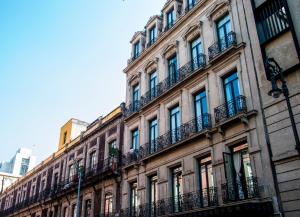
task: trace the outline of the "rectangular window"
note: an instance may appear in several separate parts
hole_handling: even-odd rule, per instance
[[[130,185],[130,216],[137,216],[138,201],[137,194],[137,183],[135,182]]]
[[[256,185],[256,181],[253,177],[249,153],[248,152],[248,147],[247,143],[234,147],[230,151],[230,153],[223,153],[224,159],[224,163],[227,185],[227,199],[232,200],[241,200],[254,197],[258,194],[258,190]]]
[[[273,38],[289,28],[289,22],[287,16],[287,11],[285,8],[283,0],[275,0],[271,1],[267,1],[257,8],[255,11],[257,22],[257,26],[258,34],[260,41],[261,45],[262,44],[268,40]]]
[[[29,164],[30,159],[28,158],[22,158],[20,171],[20,175],[23,176],[28,172]]]
[[[96,151],[94,151],[90,153],[89,158],[89,168],[94,169],[92,168],[96,168]]]
[[[137,127],[136,129],[135,129],[131,132],[132,136],[131,145],[131,149],[138,150],[139,146],[139,132]]]
[[[89,199],[85,201],[85,212],[84,210],[85,216],[83,217],[91,217],[91,211],[92,201]]]
[[[224,77],[223,81],[225,96],[226,107],[227,115],[228,117],[232,117],[242,110],[243,106],[240,97],[240,91],[239,87],[238,76],[237,72],[234,72],[225,77]]]
[[[156,71],[155,71],[151,73],[150,76],[149,86],[150,92],[150,99],[155,98],[157,95],[157,75]]]
[[[72,182],[75,178],[75,168],[74,164],[71,164],[69,167],[69,182]]]
[[[192,9],[195,5],[195,1],[197,0],[187,0],[187,7],[186,11],[188,11]]]
[[[211,157],[209,156],[210,157],[203,158],[199,160],[200,174],[200,185],[202,200],[202,206],[208,206],[213,205],[216,199],[215,191],[214,186],[214,178],[212,168]]]
[[[138,84],[134,86],[133,85],[133,89],[132,87],[133,91],[132,95],[133,105],[133,111],[137,111],[139,108],[139,103],[140,97],[139,90],[139,86]]]
[[[191,65],[193,70],[195,70],[199,68],[199,67],[203,65],[202,50],[202,48],[200,38],[198,38],[194,40],[190,43],[191,51],[191,59],[192,63]]]
[[[167,29],[170,29],[174,24],[174,20],[175,14],[174,16],[175,12],[174,9],[172,9],[168,12],[167,13],[167,27],[166,25]]]
[[[153,153],[156,152],[157,145],[157,141],[156,141],[158,134],[158,129],[157,118],[154,119],[152,119],[149,123],[149,145],[150,143],[149,150],[150,148],[149,153]]]
[[[63,140],[63,144],[66,144],[67,140],[67,132],[64,132]]]
[[[231,41],[232,41],[230,37],[229,38],[229,34],[231,31],[231,24],[229,15],[226,15],[226,16],[219,20],[216,25],[217,25],[217,29],[218,39],[219,47],[220,51],[222,51],[226,49],[231,45]]]
[[[133,56],[135,60],[140,54],[140,41],[137,41],[134,45],[134,56]]]
[[[151,217],[155,217],[156,215],[156,202],[158,199],[158,189],[157,187],[158,179],[157,175],[155,175],[150,177],[149,178],[149,193],[150,215]]]
[[[58,180],[59,176],[58,178],[58,173],[55,173],[54,176],[54,180],[53,185],[54,189],[56,189],[58,185]]]
[[[117,146],[116,140],[113,140],[113,141],[109,143],[109,157],[114,157],[118,156],[119,152]]]
[[[179,73],[177,69],[177,56],[176,55],[172,56],[172,57],[168,59],[168,69],[169,81],[169,85],[171,86],[176,83],[179,79]]]
[[[178,212],[181,211],[182,205],[182,195],[183,191],[182,186],[182,167],[179,167],[172,169],[172,192],[173,204],[174,212]]]
[[[108,217],[112,216],[113,202],[113,198],[112,194],[107,194],[105,195],[104,208],[104,212],[105,216],[103,217]]]
[[[205,90],[201,90],[203,91],[198,92],[194,97],[195,116],[196,119],[197,131],[201,131],[202,129],[207,128],[209,123],[209,119],[207,113],[207,103],[206,94]]]
[[[157,33],[156,26],[153,26],[149,31],[149,45],[151,45],[155,42]]]
[[[181,137],[180,132],[180,127],[181,123],[180,116],[180,109],[178,105],[170,110],[170,130],[171,142],[174,143],[175,143],[180,140]]]

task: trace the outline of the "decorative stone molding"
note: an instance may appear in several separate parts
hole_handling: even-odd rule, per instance
[[[231,0],[220,0],[218,1],[217,1],[209,8],[207,13],[206,16],[209,20],[211,27],[213,23],[213,21],[218,19],[228,12],[231,11],[231,7],[230,6]]]
[[[175,53],[176,53],[179,42],[177,41],[175,41],[175,42],[166,46],[165,47],[162,52],[161,56],[165,57],[163,58],[167,58],[169,57]]]
[[[182,36],[183,40],[186,42],[190,41],[194,38],[200,35],[201,34],[201,30],[200,26],[202,22],[201,23],[201,20],[199,24],[192,24],[187,27],[186,30]]]

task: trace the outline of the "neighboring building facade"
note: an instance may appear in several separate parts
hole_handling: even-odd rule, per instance
[[[79,178],[77,168],[83,168],[83,175],[81,184],[80,205],[80,216],[92,217],[93,216],[112,216],[114,212],[120,208],[120,170],[121,156],[119,153],[123,146],[123,123],[121,109],[117,108],[109,114],[103,118],[98,119],[87,127],[85,131],[80,133],[80,135],[72,140],[65,142],[63,146],[59,145],[59,150],[36,167],[24,177],[16,182],[0,195],[0,216],[41,217],[75,217],[77,188]],[[70,131],[74,130],[72,124],[67,124]],[[65,135],[66,128],[62,127],[61,135]]]
[[[251,2],[245,1],[245,8],[248,17],[244,27],[250,30],[257,28],[258,34],[254,31],[249,31],[249,37],[251,38],[252,54],[255,64],[255,69],[257,73],[257,80],[260,93],[263,111],[265,119],[264,127],[266,128],[267,140],[271,148],[272,159],[275,165],[275,171],[282,204],[282,209],[285,215],[293,217],[300,216],[300,143],[296,144],[294,134],[292,129],[286,102],[282,94],[277,100],[267,94],[272,88],[270,71],[265,69],[266,61],[267,57],[272,58],[278,63],[281,68],[289,90],[289,97],[291,104],[298,133],[300,134],[299,126],[300,120],[300,50],[299,46],[300,38],[300,1],[290,0],[275,0],[271,1],[261,0],[252,0],[253,11],[247,9],[251,8]],[[276,77],[278,88],[282,88],[279,75]]]
[[[0,172],[9,173],[13,176],[23,176],[35,166],[36,161],[36,157],[32,155],[32,150],[24,148],[20,148],[16,153],[12,159],[8,162],[1,162],[0,165]]]
[[[260,44],[249,37],[249,32],[257,37],[251,1],[234,0],[188,1],[168,0],[162,10],[162,16],[154,16],[150,18],[143,31],[135,33],[131,41],[132,47],[132,56],[124,70],[127,77],[126,102],[123,106],[124,118],[124,150],[126,158],[123,176],[122,201],[122,214],[133,216],[265,216],[280,215],[280,206],[272,169],[261,109],[260,93],[257,83],[256,59],[250,54],[254,48],[260,52]],[[246,26],[251,21],[252,27]]]

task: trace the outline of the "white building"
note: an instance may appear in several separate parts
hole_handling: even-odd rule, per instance
[[[36,157],[32,155],[32,151],[29,149],[24,148],[20,148],[9,162],[0,162],[0,172],[8,173],[14,176],[22,176],[24,175],[35,166],[36,161]]]

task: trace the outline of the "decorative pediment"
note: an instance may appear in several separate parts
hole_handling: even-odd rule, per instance
[[[157,66],[158,58],[151,60],[148,61],[144,68],[145,72],[147,73],[151,72],[157,68]]]
[[[196,37],[196,36],[201,34],[200,29],[200,23],[198,24],[192,24],[187,27],[186,30],[182,36],[182,38],[186,41],[188,41],[193,38]]]
[[[133,43],[139,36],[143,36],[144,32],[142,31],[139,31],[135,32],[135,33],[132,38],[130,42],[131,43]]]
[[[215,1],[208,10],[208,11],[206,15],[210,22],[218,18],[223,15],[230,10],[230,0],[218,0],[220,1]]]
[[[145,29],[147,29],[147,28],[153,21],[157,19],[161,19],[160,16],[156,15],[152,16],[151,16],[145,26]]]
[[[162,52],[162,56],[166,57],[176,52],[177,44],[178,46],[178,41],[175,42],[171,44],[166,45],[163,50]]]
[[[137,80],[139,80],[141,73],[139,72],[137,73],[136,73],[130,76],[128,80],[129,85],[130,84]]]

